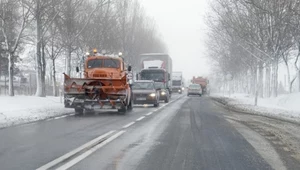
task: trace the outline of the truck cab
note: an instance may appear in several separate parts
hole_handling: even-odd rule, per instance
[[[145,69],[141,70],[140,74],[138,79],[143,80],[153,80],[155,82],[160,82],[164,83],[164,85],[169,92],[169,94],[171,94],[171,90],[170,75],[165,69],[159,68],[147,68],[149,69]]]

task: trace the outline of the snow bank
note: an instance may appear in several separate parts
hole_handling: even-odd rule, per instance
[[[273,117],[279,118],[295,122],[299,122],[300,123],[300,93],[293,93],[291,94],[287,94],[281,95],[275,98],[258,98],[258,106],[254,106],[254,97],[250,96],[246,94],[235,94],[228,96],[229,95],[217,94],[211,94],[212,98],[216,100],[237,111],[247,112],[250,113],[263,115]]]
[[[5,96],[0,96],[0,128],[23,123],[31,122],[58,116],[68,113],[72,112],[72,110],[64,108],[63,103],[61,103],[59,97],[47,97],[45,98],[29,96],[17,96],[13,97]]]

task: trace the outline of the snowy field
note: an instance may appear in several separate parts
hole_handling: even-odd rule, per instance
[[[5,96],[0,96],[0,128],[18,124],[31,122],[45,119],[63,115],[67,113],[70,113],[74,110],[70,109],[65,109],[63,103],[60,102],[60,97],[48,97],[44,98],[31,96],[17,96],[13,97]]]
[[[255,114],[259,114],[274,117],[283,119],[300,123],[300,93],[291,93],[293,94],[289,94],[281,95],[275,98],[258,98],[258,106],[254,106],[254,97],[246,94],[233,94],[229,96],[230,95],[218,94],[212,94],[211,96],[229,107],[233,108],[237,110],[248,112]]]

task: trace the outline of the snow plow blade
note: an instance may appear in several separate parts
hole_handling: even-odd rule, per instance
[[[66,108],[73,108],[96,109],[121,109],[126,107],[127,103],[128,95],[130,95],[129,86],[127,83],[126,75],[119,79],[111,79],[106,77],[89,79],[90,78],[70,78],[68,75],[64,74],[65,79],[64,84],[64,103]]]

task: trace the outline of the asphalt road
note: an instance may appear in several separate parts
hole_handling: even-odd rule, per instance
[[[48,121],[43,121],[33,124],[13,127],[0,130],[0,169],[20,169],[24,170],[29,169],[36,169],[63,155],[89,141],[112,130],[115,130],[114,134],[120,134],[96,149],[91,149],[82,153],[90,151],[90,155],[83,159],[78,161],[72,165],[70,169],[103,169],[112,170],[116,169],[127,170],[160,170],[164,169],[171,170],[217,169],[238,170],[243,169],[248,170],[258,169],[262,170],[267,169],[283,169],[287,167],[281,163],[280,157],[276,157],[272,152],[262,154],[263,146],[259,145],[264,143],[260,142],[259,138],[252,134],[247,136],[245,131],[241,131],[241,127],[237,126],[228,120],[224,114],[226,110],[217,105],[207,97],[189,97],[183,96],[175,101],[175,95],[171,104],[165,105],[161,104],[160,108],[147,107],[135,107],[134,111],[124,116],[111,113],[103,113],[98,115],[72,116],[61,119]],[[69,159],[58,166],[68,164]],[[272,165],[272,161],[279,163]],[[250,139],[255,139],[257,144]]]

